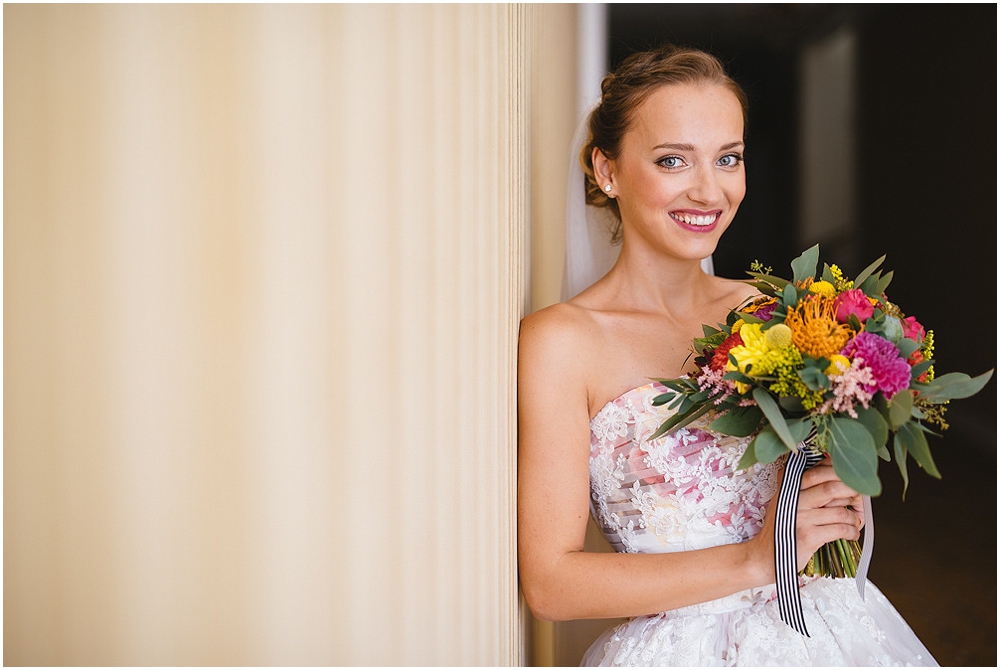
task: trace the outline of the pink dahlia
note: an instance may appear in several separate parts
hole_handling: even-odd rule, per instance
[[[889,399],[898,392],[908,388],[910,381],[910,366],[906,360],[901,358],[899,349],[891,342],[877,335],[862,331],[846,345],[841,353],[851,359],[860,359],[871,372],[878,389]]]

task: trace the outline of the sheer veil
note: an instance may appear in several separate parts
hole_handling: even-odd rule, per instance
[[[585,199],[584,173],[579,160],[580,153],[588,140],[590,115],[598,104],[589,107],[577,127],[572,143],[567,190],[566,254],[562,296],[563,301],[576,295],[599,279],[611,269],[618,257],[619,246],[611,243],[611,232],[615,218],[609,209],[587,205]],[[702,260],[702,269],[709,274],[714,274],[711,256]]]

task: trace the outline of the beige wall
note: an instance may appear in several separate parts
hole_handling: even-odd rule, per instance
[[[497,665],[521,663],[514,555],[514,366],[517,320],[527,307],[528,111],[536,10],[517,6],[4,6],[4,664],[321,664]]]

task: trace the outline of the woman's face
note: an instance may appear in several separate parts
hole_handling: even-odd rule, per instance
[[[723,86],[711,84],[664,85],[653,92],[637,110],[624,138],[618,158],[595,166],[606,168],[612,185],[611,193],[618,198],[626,244],[644,243],[675,257],[692,260],[707,257],[713,252],[720,237],[731,222],[745,194],[744,150],[742,109],[735,95]]]

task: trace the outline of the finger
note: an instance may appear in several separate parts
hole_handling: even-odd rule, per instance
[[[804,471],[802,479],[802,488],[807,488],[827,481],[836,480],[840,480],[831,464],[827,463],[822,463]]]
[[[807,531],[817,528],[823,528],[822,533],[834,533],[834,540],[842,537],[849,539],[857,539],[853,536],[861,531],[861,519],[857,513],[845,507],[838,508],[821,508],[803,511],[797,515],[797,526]],[[836,535],[843,531],[848,535]]]
[[[808,508],[815,508],[829,506],[837,506],[841,507],[849,505],[857,498],[857,493],[838,479],[822,481],[800,491],[799,505]]]

